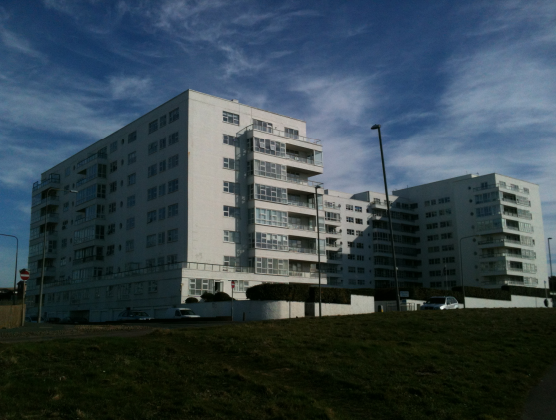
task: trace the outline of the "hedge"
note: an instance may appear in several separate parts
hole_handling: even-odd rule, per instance
[[[308,302],[319,302],[318,286],[304,284],[270,284],[266,283],[248,288],[245,296],[251,300],[278,300]],[[339,288],[321,287],[321,301],[324,303],[351,304],[351,294],[367,296],[374,296],[374,289],[353,289]]]
[[[533,288],[521,286],[504,285],[501,289],[507,291],[510,295],[525,296],[542,298],[546,298],[547,293],[546,289],[542,288]]]

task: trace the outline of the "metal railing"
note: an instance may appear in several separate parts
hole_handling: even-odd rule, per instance
[[[529,189],[517,187],[512,187],[505,184],[495,183],[497,184],[491,184],[483,186],[473,188],[473,191],[479,191],[496,188],[499,188],[514,192],[518,192],[528,194],[530,193]]]
[[[37,191],[35,190],[41,189],[47,185],[52,184],[59,184],[60,182],[60,175],[56,174],[51,174],[48,178],[40,182],[38,182],[38,181],[33,184],[32,191]]]
[[[317,254],[317,250],[312,248],[294,247],[289,247],[289,252],[295,253],[312,254],[316,255]]]
[[[303,163],[314,165],[315,165],[314,158],[308,157],[306,158],[297,156],[297,155],[289,153],[286,152],[286,158]]]
[[[288,224],[288,228],[291,229],[307,231],[311,231],[316,232],[316,228],[313,226],[306,225],[302,224]]]
[[[482,254],[478,257],[483,258],[506,257],[524,259],[528,259],[532,260],[536,259],[536,256],[532,256],[520,254],[516,254],[504,252],[500,253]]]
[[[83,217],[76,219],[75,218],[74,225],[78,225],[86,222],[89,221],[97,219],[105,219],[105,216],[103,215],[97,214],[99,215],[94,215],[94,217]]]
[[[59,201],[59,197],[57,196],[49,196],[48,198],[48,202],[53,205],[57,205]],[[45,198],[39,201],[33,202],[32,207],[37,207],[35,206],[46,204],[47,199]]]
[[[318,139],[314,139],[303,136],[296,135],[294,139],[294,135],[284,132],[286,131],[279,130],[275,128],[270,128],[264,129],[261,127],[256,126],[258,125],[251,124],[239,132],[238,136],[248,131],[257,131],[277,136],[288,139],[293,140],[301,141],[320,145],[321,141]]]
[[[105,159],[107,158],[107,154],[105,153],[98,152],[80,161],[76,164],[76,168],[78,168],[98,158],[101,159]]]
[[[313,203],[297,201],[293,200],[288,200],[287,204],[293,206],[301,207],[305,207],[310,209],[314,209],[315,207]]]

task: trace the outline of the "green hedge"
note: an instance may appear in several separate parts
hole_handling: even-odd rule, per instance
[[[511,301],[511,295],[508,291],[501,289],[488,289],[476,287],[466,286],[465,289],[465,293],[466,297],[480,298],[484,299],[499,300]],[[461,293],[461,286],[452,288],[454,290],[459,292],[457,293]]]
[[[501,289],[507,291],[510,295],[524,296],[544,298],[546,297],[546,290],[543,288],[533,288],[529,287],[519,286],[504,285]]]
[[[251,300],[278,300],[308,302],[319,302],[318,286],[304,284],[270,284],[266,283],[248,288],[245,296]],[[325,303],[350,304],[352,294],[368,296],[374,296],[374,289],[353,289],[339,288],[321,287],[322,292],[321,301]]]

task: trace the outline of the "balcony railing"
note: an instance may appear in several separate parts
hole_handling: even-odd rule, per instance
[[[529,194],[529,189],[517,187],[513,187],[509,186],[506,184],[502,184],[496,183],[498,184],[491,184],[473,188],[473,191],[480,191],[489,189],[498,188],[504,189],[509,191],[518,192],[522,193]]]
[[[297,201],[293,200],[288,200],[287,204],[293,206],[301,207],[305,207],[310,209],[314,209],[315,207],[313,203]]]
[[[317,254],[317,250],[312,248],[294,247],[289,247],[289,252],[295,253],[312,254]]]
[[[59,197],[57,196],[50,196],[49,195],[48,200],[46,198],[42,199],[39,201],[33,201],[32,207],[35,207],[41,205],[46,204],[47,200],[49,205],[51,204],[54,205],[58,205],[59,199]]]
[[[304,158],[305,157],[300,157],[297,155],[289,153],[286,153],[286,157],[291,160],[297,161],[303,163],[314,165],[315,165],[315,163],[314,158],[310,157]]]
[[[301,185],[312,187],[319,186],[323,185],[322,184],[321,182],[317,182],[308,180],[304,180],[297,177],[289,176],[287,178],[287,182],[294,183]]]
[[[41,189],[46,186],[52,184],[59,184],[60,182],[60,175],[58,174],[51,174],[48,178],[40,182],[36,181],[33,185],[32,191],[35,191]]]
[[[266,128],[260,127],[256,125],[251,124],[243,129],[238,134],[238,136],[243,133],[249,131],[256,131],[275,135],[283,138],[296,140],[311,143],[320,145],[321,141],[318,139],[313,139],[306,137],[297,135],[293,135],[285,132],[286,131],[279,130],[275,128]]]
[[[524,277],[522,281],[511,278],[505,278],[493,280],[489,279],[481,282],[482,284],[487,285],[506,285],[529,286],[538,285],[538,279],[534,278]]]
[[[107,158],[107,154],[105,153],[98,152],[82,160],[76,164],[76,168],[78,168],[98,158],[101,159],[105,159]]]
[[[105,219],[105,216],[103,215],[98,214],[90,217],[85,217],[77,218],[74,223],[76,225],[78,225],[86,222],[89,221],[97,219]]]
[[[513,253],[502,252],[500,253],[492,253],[484,254],[480,255],[480,259],[481,258],[506,257],[524,259],[528,259],[532,260],[536,259],[536,256],[532,255],[515,254]]]
[[[307,231],[311,231],[316,232],[316,230],[314,226],[311,226],[303,224],[288,224],[288,228],[291,229]]]

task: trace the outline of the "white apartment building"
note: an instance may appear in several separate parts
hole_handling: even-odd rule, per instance
[[[317,264],[320,254],[322,283],[350,287],[391,287],[393,272],[384,194],[369,192],[351,194],[321,189],[315,204],[316,185],[310,178],[323,173],[323,155],[321,141],[306,137],[306,122],[209,95],[188,90],[105,138],[97,142],[43,173],[40,181],[33,185],[27,309],[32,316],[38,312],[39,287],[43,264],[43,243],[46,239],[44,272],[43,316],[86,316],[92,321],[112,320],[125,307],[148,310],[153,317],[202,293],[220,291],[232,294],[231,280],[235,280],[235,298],[244,298],[246,288],[261,282],[317,283]],[[536,185],[494,174],[480,177],[470,175],[397,191],[391,198],[398,273],[402,285],[417,284],[426,287],[450,286],[459,280],[459,238],[477,235],[463,242],[465,284],[497,287],[501,284],[520,284],[541,287],[546,274],[540,199]]]

